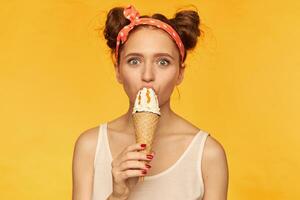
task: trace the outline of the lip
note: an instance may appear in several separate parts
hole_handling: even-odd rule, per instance
[[[148,85],[144,85],[139,89],[145,88],[143,87],[148,88],[149,88],[153,89],[156,94],[157,94],[157,93],[156,89],[152,86]]]

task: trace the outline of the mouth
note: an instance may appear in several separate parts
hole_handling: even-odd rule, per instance
[[[147,88],[151,89],[149,88],[153,89],[153,90],[155,93],[156,95],[157,93],[156,89],[152,86],[142,86],[140,89],[140,90],[145,87],[146,88]]]

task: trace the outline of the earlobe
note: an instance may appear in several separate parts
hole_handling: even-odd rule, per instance
[[[119,83],[122,84],[123,82],[120,76],[120,73],[119,68],[116,64],[115,66],[114,69],[115,67],[116,78]]]
[[[177,80],[176,85],[179,85],[182,81],[184,77],[185,68],[184,64],[182,64],[179,71],[179,75]]]

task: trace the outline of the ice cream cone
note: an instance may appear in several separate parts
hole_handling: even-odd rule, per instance
[[[160,116],[154,113],[148,112],[137,112],[133,114],[133,122],[135,131],[136,143],[141,143],[146,144],[146,148],[142,151],[148,154],[152,152],[152,145],[155,134],[155,132],[158,122]],[[143,181],[145,177],[140,177],[139,181]],[[145,163],[148,161],[144,161]]]
[[[144,87],[138,91],[135,101],[132,114],[134,127],[135,131],[136,141],[136,143],[142,143],[146,144],[146,148],[142,151],[148,154],[150,154],[152,150],[152,145],[154,138],[155,132],[158,122],[160,115],[161,115],[159,105],[158,99],[156,95],[154,90],[151,88],[146,88]],[[139,177],[139,181],[143,181],[145,177],[141,176],[143,177]]]

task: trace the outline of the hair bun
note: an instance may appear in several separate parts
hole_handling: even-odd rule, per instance
[[[124,26],[130,24],[130,20],[126,19],[123,13],[124,9],[123,7],[114,7],[116,8],[111,9],[107,15],[104,32],[103,31],[104,36],[107,41],[107,45],[112,49],[114,49],[116,46],[116,39],[119,32]]]
[[[197,37],[201,36],[201,32],[199,27],[200,23],[200,18],[197,12],[192,10],[183,10],[178,12],[177,12],[174,18],[170,20],[175,27],[183,42],[186,49],[187,50],[192,49],[196,46],[197,42]]]

